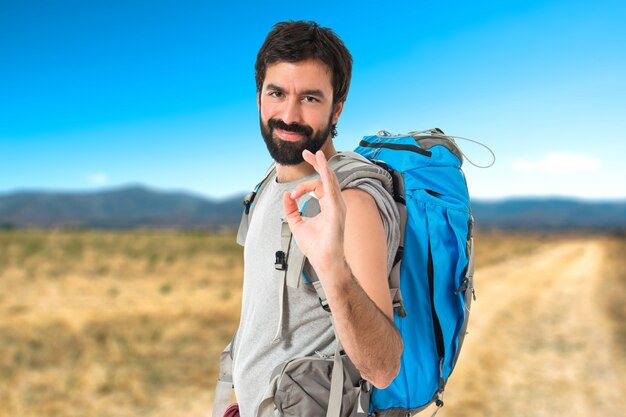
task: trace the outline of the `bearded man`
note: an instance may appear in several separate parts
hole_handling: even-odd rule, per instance
[[[245,239],[243,300],[240,325],[232,345],[232,376],[241,417],[255,417],[258,412],[274,370],[286,361],[307,356],[332,357],[336,349],[338,336],[345,353],[364,379],[380,389],[389,385],[399,371],[403,342],[393,322],[392,304],[387,280],[399,242],[398,213],[392,198],[376,180],[362,181],[341,190],[331,162],[339,156],[333,141],[350,86],[352,57],[342,41],[331,29],[321,27],[315,22],[291,21],[276,24],[259,50],[255,66],[257,95],[261,132],[275,165],[264,182],[263,191],[256,196]],[[296,288],[286,286],[278,258],[287,222],[295,241],[317,275],[325,293],[334,324],[334,331],[328,312],[321,307],[316,293],[306,281]],[[321,211],[314,217],[306,220],[301,217],[302,201],[316,198]],[[284,404],[276,413],[282,414],[288,406]]]

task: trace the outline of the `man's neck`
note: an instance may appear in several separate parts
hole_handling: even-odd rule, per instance
[[[313,167],[305,161],[296,165],[284,165],[276,164],[277,172],[277,182],[282,183],[291,182],[307,176],[311,174],[315,171]],[[327,160],[337,153],[334,147],[332,139],[328,139],[321,149]]]

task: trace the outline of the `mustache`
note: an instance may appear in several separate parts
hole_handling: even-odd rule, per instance
[[[306,125],[296,124],[298,123],[287,124],[280,119],[269,119],[267,124],[270,129],[273,130],[277,128],[283,130],[304,135],[309,136],[313,135],[313,130],[310,126]]]

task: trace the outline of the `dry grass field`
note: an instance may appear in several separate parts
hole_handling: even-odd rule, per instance
[[[216,359],[238,323],[242,269],[241,252],[232,235],[211,235],[189,232],[75,232],[10,231],[0,233],[0,417],[38,416],[201,416],[210,408],[210,396],[217,370]]]
[[[192,417],[209,416],[219,354],[238,322],[242,270],[241,251],[232,235],[173,231],[104,232],[100,231],[32,231],[0,231],[0,417],[117,416]],[[457,368],[450,379],[441,416],[532,416],[557,415],[580,416],[622,416],[626,405],[626,276],[623,270],[626,247],[625,238],[484,234],[477,234],[476,302],[473,306],[469,333]]]

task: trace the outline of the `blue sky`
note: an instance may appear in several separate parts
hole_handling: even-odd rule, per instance
[[[622,1],[522,1],[302,2],[192,1],[0,1],[0,193],[21,190],[95,190],[139,183],[165,190],[184,190],[220,199],[252,188],[271,161],[258,131],[253,65],[257,50],[274,22],[289,19],[311,19],[338,32],[354,56],[353,84],[339,125],[338,149],[353,149],[361,137],[385,129],[396,133],[438,127],[450,134],[476,139],[490,146],[499,158],[491,169],[478,169],[466,163],[465,170],[472,195],[484,198],[519,196],[572,196],[589,199],[626,199],[626,46],[626,3]],[[461,143],[466,154],[478,164],[488,163],[491,155],[476,145]]]

